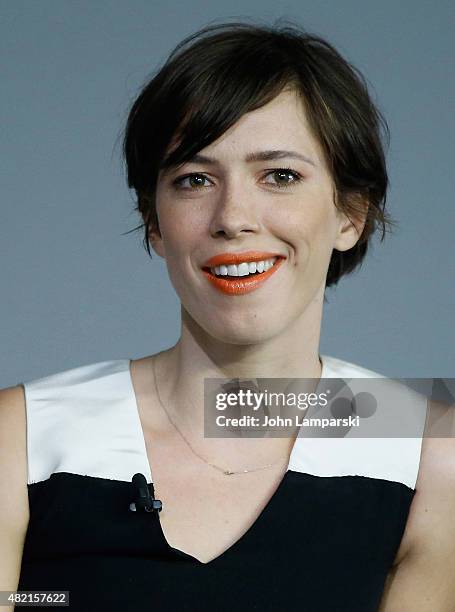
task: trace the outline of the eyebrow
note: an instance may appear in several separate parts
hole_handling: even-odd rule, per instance
[[[271,161],[285,158],[298,159],[314,166],[316,166],[315,162],[309,157],[295,151],[287,150],[266,150],[262,151],[258,151],[250,153],[245,156],[244,161],[248,163],[262,161]],[[219,162],[216,159],[197,153],[186,163],[201,163],[211,165],[218,165]]]

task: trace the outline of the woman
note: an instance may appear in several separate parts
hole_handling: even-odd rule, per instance
[[[3,544],[7,551],[0,574],[3,589],[68,591],[72,610],[128,610],[148,608],[179,610],[284,610],[339,611],[452,610],[455,599],[449,577],[455,544],[451,518],[455,496],[446,492],[454,477],[438,460],[455,456],[451,445],[421,444],[426,414],[426,399],[416,395],[412,410],[418,422],[420,437],[399,440],[308,437],[204,437],[204,381],[212,377],[273,383],[274,379],[377,378],[379,374],[337,358],[318,355],[325,290],[361,264],[375,232],[392,224],[385,210],[387,176],[381,139],[382,121],[359,74],[326,42],[296,28],[230,24],[205,28],[182,42],[137,98],[129,114],[124,143],[129,186],[135,190],[147,247],[163,258],[181,303],[181,332],[178,342],[168,350],[136,360],[122,359],[89,364],[3,390],[0,401],[3,450],[1,471]]]

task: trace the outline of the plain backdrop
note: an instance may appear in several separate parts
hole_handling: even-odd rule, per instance
[[[142,233],[123,234],[140,223],[123,174],[120,141],[127,110],[141,86],[183,37],[210,22],[255,19],[267,24],[282,16],[331,41],[367,77],[373,96],[390,125],[391,137],[388,161],[391,182],[389,208],[400,227],[381,244],[377,240],[360,271],[341,281],[337,288],[327,292],[319,352],[351,361],[393,377],[454,377],[454,233],[455,221],[453,72],[455,39],[453,31],[455,13],[453,1],[291,1],[279,3],[270,0],[114,1],[0,1],[1,91],[1,215],[0,386],[7,386],[94,361],[145,356],[170,346],[178,339],[180,308],[163,261],[155,255],[151,261],[142,247]]]

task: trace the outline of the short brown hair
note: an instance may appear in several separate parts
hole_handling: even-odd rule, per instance
[[[388,181],[383,144],[384,137],[388,140],[388,128],[385,120],[371,99],[365,79],[333,46],[319,36],[310,34],[296,24],[278,20],[274,25],[260,25],[240,22],[209,25],[189,36],[176,46],[165,63],[143,88],[131,107],[124,133],[123,150],[129,187],[134,189],[137,199],[136,210],[140,212],[144,222],[133,230],[146,228],[143,243],[150,256],[149,234],[152,226],[159,231],[155,205],[155,193],[159,170],[185,163],[196,153],[216,140],[245,114],[268,103],[289,86],[300,93],[312,129],[323,150],[334,184],[334,204],[346,214],[365,216],[365,225],[357,243],[347,251],[333,251],[326,279],[326,287],[336,284],[342,276],[351,272],[362,263],[373,235],[379,227],[383,241],[386,231],[396,224],[385,210]],[[176,149],[165,153],[178,132],[180,141]]]

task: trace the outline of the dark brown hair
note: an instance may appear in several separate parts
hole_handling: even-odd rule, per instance
[[[321,146],[334,183],[334,204],[349,217],[366,214],[365,226],[357,243],[347,251],[333,251],[327,274],[326,287],[336,284],[342,276],[351,272],[362,263],[373,235],[379,226],[382,242],[386,233],[395,223],[385,210],[388,181],[383,144],[384,137],[388,138],[387,124],[371,99],[364,77],[323,38],[308,33],[296,24],[278,20],[274,25],[260,25],[240,22],[209,25],[189,36],[176,46],[165,63],[142,89],[132,106],[128,117],[123,140],[123,150],[129,187],[134,189],[137,200],[136,209],[145,221],[132,231],[145,227],[144,246],[151,257],[149,234],[152,227],[159,231],[155,205],[155,191],[159,170],[185,163],[196,153],[216,140],[245,114],[268,103],[289,86],[300,93],[313,132]],[[178,136],[179,145],[168,153],[169,145]]]

